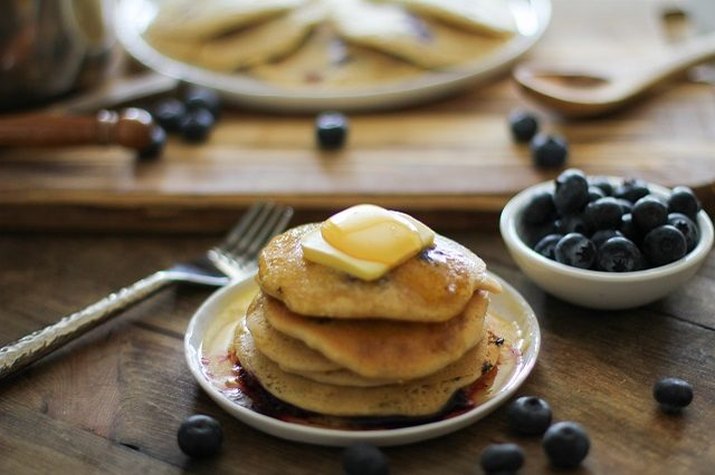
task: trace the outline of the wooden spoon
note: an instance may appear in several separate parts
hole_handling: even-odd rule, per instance
[[[0,146],[51,147],[98,144],[103,145],[118,145],[135,150],[140,158],[147,159],[159,156],[166,140],[166,135],[161,127],[157,125],[147,111],[135,108],[127,108],[119,113],[102,109],[96,115],[69,115],[29,114],[13,116],[0,116]]]
[[[593,72],[578,68],[569,70],[524,64],[516,67],[513,73],[514,79],[526,95],[547,107],[568,117],[591,117],[605,114],[621,108],[667,82],[681,75],[690,68],[708,61],[715,59],[715,33],[704,36],[697,37],[672,50],[657,63],[646,65],[639,71],[626,74],[614,75],[603,72]]]

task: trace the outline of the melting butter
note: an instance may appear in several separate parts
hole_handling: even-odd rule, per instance
[[[430,228],[408,215],[373,205],[364,204],[349,208],[331,217],[322,224],[320,229],[308,234],[303,238],[302,247],[306,259],[341,270],[364,280],[375,280],[433,243],[435,233]]]

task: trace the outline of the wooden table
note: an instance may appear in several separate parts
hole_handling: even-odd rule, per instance
[[[190,316],[211,291],[203,288],[180,287],[163,292],[41,362],[17,378],[0,383],[0,473],[176,473],[186,470],[209,473],[290,474],[341,473],[341,450],[285,441],[256,431],[223,412],[195,383],[184,362],[182,336]],[[711,297],[715,285],[715,254],[689,285],[660,302],[638,310],[608,313],[577,308],[545,295],[517,270],[496,233],[489,231],[452,235],[479,253],[492,270],[512,283],[535,308],[543,334],[543,347],[535,369],[516,395],[537,395],[551,402],[556,420],[580,421],[590,434],[593,449],[577,473],[610,474],[707,474],[715,464],[715,446],[711,443],[715,416],[715,310]],[[0,236],[0,345],[9,342],[99,298],[106,294],[179,258],[192,256],[213,243],[214,237],[99,236],[93,235],[19,235]],[[528,454],[522,473],[551,473],[538,438],[511,436],[506,427],[503,407],[468,428],[435,440],[385,450],[394,474],[450,474],[481,473],[477,465],[481,450],[490,442],[518,442]],[[182,418],[195,413],[213,414],[222,424],[226,439],[219,457],[195,462],[180,453],[175,435]],[[653,383],[662,376],[677,376],[692,382],[696,394],[693,403],[680,416],[661,413],[651,395]]]
[[[556,420],[575,420],[586,426],[592,441],[591,453],[577,473],[707,474],[715,468],[715,410],[715,254],[689,284],[662,301],[638,310],[607,313],[577,308],[544,294],[516,269],[495,230],[494,219],[505,199],[523,187],[556,174],[531,167],[527,148],[513,145],[504,126],[507,111],[522,103],[512,84],[504,80],[428,106],[386,114],[367,114],[354,118],[350,148],[330,159],[315,153],[311,132],[312,116],[281,117],[238,111],[229,112],[207,145],[192,148],[172,139],[164,161],[138,165],[123,151],[3,151],[0,155],[0,228],[16,232],[0,234],[0,345],[8,343],[180,258],[190,257],[213,244],[245,205],[257,197],[270,196],[302,208],[301,220],[324,215],[325,208],[367,200],[418,211],[433,225],[478,252],[495,272],[520,290],[538,313],[544,345],[536,368],[517,393],[541,396],[551,402]],[[184,363],[182,339],[189,318],[211,290],[183,287],[163,292],[41,362],[17,378],[0,383],[0,473],[177,473],[183,470],[211,473],[340,473],[341,450],[288,442],[261,433],[228,416],[199,389]],[[712,213],[714,209],[715,114],[711,85],[685,84],[610,119],[569,123],[540,111],[548,129],[566,134],[572,145],[571,164],[593,173],[631,174],[670,185],[686,182],[697,188]],[[577,57],[581,51],[601,60],[616,51],[633,57],[649,49],[641,34],[656,38],[656,14],[635,15],[656,0],[555,0],[554,24],[531,58]],[[503,407],[485,419],[456,433],[427,442],[386,450],[394,474],[478,473],[479,453],[489,442],[519,442],[528,454],[523,473],[552,473],[537,439],[508,434]],[[204,412],[220,419],[227,437],[220,456],[201,462],[187,459],[176,445],[176,431],[184,416]],[[696,399],[680,416],[664,415],[651,397],[652,384],[662,376],[678,376],[693,383]],[[53,235],[37,231],[63,230]],[[296,183],[304,188],[285,191]]]

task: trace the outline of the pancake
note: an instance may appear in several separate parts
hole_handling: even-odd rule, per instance
[[[149,34],[154,37],[166,37],[181,41],[192,40],[202,40],[218,36],[228,31],[255,24],[306,3],[306,0],[213,0],[209,1],[183,0],[166,0],[160,3],[155,19],[149,27]]]
[[[341,7],[331,10],[331,16],[339,35],[349,42],[373,48],[408,61],[413,64],[429,69],[438,69],[462,64],[486,54],[491,50],[504,44],[501,39],[490,36],[478,35],[460,28],[453,28],[429,18],[415,16],[400,6],[384,3],[375,3],[363,0],[338,0]]]
[[[273,362],[256,349],[253,339],[243,320],[237,327],[234,350],[242,366],[256,377],[264,389],[283,401],[303,409],[333,416],[424,416],[434,414],[444,407],[457,390],[474,382],[487,370],[496,365],[499,353],[495,340],[488,335],[458,360],[439,371],[426,377],[406,383],[365,388],[340,386],[315,382],[300,376],[284,372]]]
[[[299,47],[315,25],[325,17],[323,9],[318,6],[309,5],[297,9],[274,20],[214,39],[198,42],[172,36],[152,35],[151,40],[152,45],[164,53],[178,59],[213,70],[224,71],[231,71],[263,63],[271,59],[287,55]]]
[[[415,323],[385,320],[347,320],[305,317],[292,312],[277,300],[259,293],[248,312],[260,312],[272,327],[281,332],[299,340],[341,366],[367,378],[378,378],[402,381],[421,377],[436,371],[459,358],[479,341],[483,334],[484,319],[489,301],[487,291],[476,291],[463,312],[446,322],[428,323]]]
[[[258,65],[249,69],[247,73],[268,83],[292,88],[326,86],[337,88],[348,88],[392,83],[418,77],[425,73],[423,69],[378,51],[349,44],[337,36],[329,25],[325,24],[316,27],[300,48],[292,54],[268,63]]]
[[[320,226],[314,223],[296,227],[273,238],[260,254],[257,280],[263,292],[283,302],[291,311],[303,315],[350,319],[375,318],[421,322],[439,322],[448,320],[461,312],[477,289],[500,292],[500,285],[487,275],[485,263],[468,249],[445,237],[437,235],[432,246],[398,266],[376,281],[363,281],[343,272],[305,259],[301,247],[301,237]]]
[[[404,5],[410,11],[436,19],[479,33],[502,36],[508,36],[514,33],[515,29],[514,19],[507,1],[483,0],[380,0]]]
[[[286,335],[273,328],[264,317],[263,298],[255,298],[246,312],[246,324],[253,337],[256,346],[262,353],[280,366],[286,372],[328,372],[343,369],[340,365],[328,359],[317,351],[310,348],[299,340]]]

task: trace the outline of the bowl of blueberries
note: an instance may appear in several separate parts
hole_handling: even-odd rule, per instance
[[[689,280],[699,269],[713,245],[713,224],[690,187],[680,186],[670,189],[638,179],[596,176],[590,177],[575,168],[564,171],[554,180],[529,187],[512,198],[504,208],[500,217],[500,231],[510,254],[524,273],[545,291],[561,299],[584,307],[613,310],[637,307],[662,298]]]

